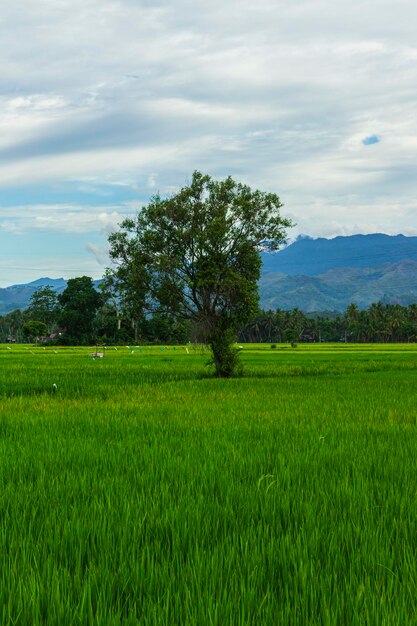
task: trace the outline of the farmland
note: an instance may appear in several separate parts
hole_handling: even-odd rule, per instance
[[[295,349],[252,344],[242,347],[243,377],[225,380],[211,378],[205,364],[209,354],[182,347],[108,348],[105,359],[88,359],[89,348],[62,348],[0,345],[0,624],[84,625],[155,624],[236,625],[280,624],[405,626],[417,623],[417,393],[417,345],[301,345]]]

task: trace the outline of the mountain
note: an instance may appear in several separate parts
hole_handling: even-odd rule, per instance
[[[362,308],[380,300],[386,303],[396,303],[404,305],[417,302],[417,237],[408,237],[403,235],[391,236],[383,234],[372,234],[337,237],[332,239],[301,237],[290,245],[276,253],[262,253],[263,264],[260,285],[260,306],[265,309],[280,307],[287,310],[297,307],[307,312],[330,310],[342,312],[352,301]]]
[[[339,236],[332,239],[300,237],[293,243],[276,253],[263,253],[263,273],[279,272],[289,276],[317,276],[336,268],[361,268],[372,267],[387,263],[396,263],[403,260],[412,260],[417,261],[417,237],[408,237],[403,235],[391,236],[383,234],[372,234],[368,235]]]
[[[336,268],[315,276],[290,276],[277,272],[264,273],[260,281],[260,300],[262,309],[274,309],[278,307],[287,310],[297,307],[307,312],[328,311],[344,311],[349,304],[354,302],[361,308],[365,308],[374,302],[381,301],[385,303],[396,303],[406,306],[417,301],[417,261],[407,260],[394,263],[386,263],[378,266],[357,269],[343,268]]]
[[[275,253],[262,253],[263,264],[260,285],[260,302],[263,309],[279,307],[285,309],[297,307],[307,312],[330,310],[342,311],[353,301],[363,308],[379,300],[388,303],[408,304],[417,302],[417,237],[409,237],[402,235],[392,236],[381,234],[337,237],[332,239],[300,237],[292,244]],[[26,308],[34,291],[42,286],[50,285],[60,294],[67,284],[64,279],[41,278],[30,283],[0,289],[0,316],[17,308]]]
[[[13,290],[17,290],[28,287],[34,290],[47,286],[49,286],[58,291],[65,289],[67,282],[64,278],[54,279],[46,277],[43,277],[29,283],[24,284],[20,284],[12,285],[6,289]]]

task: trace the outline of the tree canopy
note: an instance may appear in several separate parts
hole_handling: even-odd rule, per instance
[[[30,320],[23,325],[23,332],[24,336],[30,339],[34,339],[37,341],[39,337],[44,336],[47,332],[47,324],[41,321]]]
[[[64,338],[66,343],[74,343],[87,344],[92,342],[94,333],[93,326],[96,313],[102,302],[102,297],[95,289],[91,277],[83,276],[68,280],[66,289],[58,297],[61,308],[59,318],[59,322],[65,330]]]
[[[140,211],[135,219],[125,219],[120,226],[120,230],[109,237],[110,255],[116,266],[113,273],[126,299],[139,309],[191,320],[199,338],[210,345],[217,376],[229,376],[235,374],[238,362],[237,353],[232,346],[238,331],[258,310],[258,282],[261,265],[260,250],[276,250],[285,239],[286,229],[293,224],[280,215],[281,202],[277,194],[260,192],[229,178],[219,182],[196,170],[190,183],[173,196],[164,199],[157,195]]]

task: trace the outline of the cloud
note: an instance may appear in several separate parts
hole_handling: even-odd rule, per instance
[[[16,235],[36,231],[55,232],[71,234],[97,233],[106,237],[117,228],[119,223],[128,215],[136,212],[129,204],[109,210],[108,206],[105,211],[102,207],[89,207],[69,205],[41,205],[17,207],[12,207],[1,209],[0,218],[0,231]]]
[[[289,0],[229,1],[153,0],[25,0],[25,10],[17,3],[4,3],[0,25],[0,36],[7,55],[0,59],[0,192],[17,199],[0,208],[0,246],[2,233],[37,232],[99,233],[104,238],[124,210],[123,201],[136,199],[135,208],[157,191],[164,195],[184,184],[195,168],[221,178],[229,174],[255,187],[278,193],[303,232],[333,233],[336,228],[348,230],[381,224],[389,231],[417,228],[416,213],[404,210],[417,195],[417,182],[414,173],[417,138],[417,47],[415,43],[416,4],[410,0],[396,3],[380,0],[376,14],[374,0],[365,0],[356,6],[346,0]],[[21,200],[24,188],[36,190],[30,206],[45,205],[44,197],[52,195],[51,209],[29,209],[27,199]],[[363,217],[352,216],[356,205],[361,207]],[[68,205],[58,198],[64,188]],[[378,149],[363,149],[378,142]],[[17,205],[26,205],[26,215]]]
[[[89,242],[85,246],[87,251],[91,253],[95,258],[97,262],[100,266],[104,267],[110,264],[109,253],[109,247],[106,245],[96,244]]]

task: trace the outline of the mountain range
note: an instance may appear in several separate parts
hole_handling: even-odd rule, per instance
[[[359,268],[336,268],[315,276],[301,275],[289,276],[276,272],[271,272],[262,276],[260,282],[261,307],[266,310],[279,308],[290,309],[297,307],[306,312],[334,311],[343,312],[350,303],[355,303],[361,308],[367,308],[370,304],[380,301],[384,303],[400,304],[404,306],[417,302],[417,261],[405,260],[394,263],[388,263],[373,267]]]
[[[276,253],[263,255],[263,269],[259,285],[261,305],[262,309],[290,309],[297,307],[306,312],[331,311],[344,311],[349,304],[353,302],[364,309],[374,302],[380,301],[387,303],[406,305],[417,302],[417,237],[409,237],[402,235],[369,234],[338,237],[332,239],[300,237],[292,244]]]
[[[367,235],[339,236],[331,239],[320,238],[314,239],[307,236],[301,236],[292,244],[273,254],[263,254],[263,273],[279,272],[289,276],[303,275],[308,276],[316,276],[337,268],[364,268],[373,267],[388,263],[396,263],[403,260],[412,260],[417,261],[417,237],[409,237],[402,235],[391,236],[383,234],[370,234]]]
[[[332,239],[300,237],[294,242],[276,253],[262,253],[263,266],[259,285],[261,307],[265,309],[290,309],[297,307],[307,312],[330,311],[342,311],[353,302],[364,308],[377,301],[406,305],[417,302],[417,237],[408,237],[403,235],[391,236],[382,234],[337,237]],[[50,285],[60,294],[66,287],[66,279],[41,278],[33,282],[0,289],[0,316],[17,308],[24,309],[29,303],[31,295],[42,286]]]

